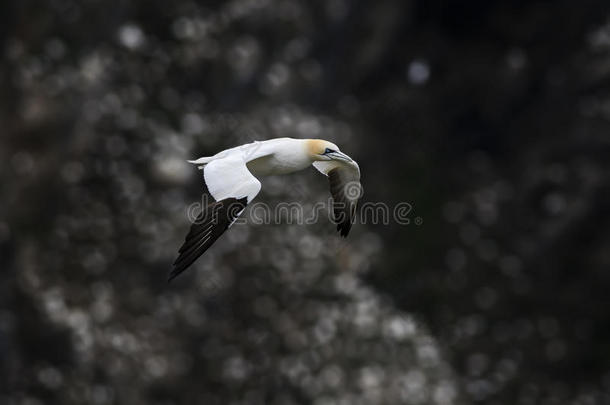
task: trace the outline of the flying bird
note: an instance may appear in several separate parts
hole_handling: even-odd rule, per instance
[[[347,237],[355,217],[357,203],[362,194],[359,165],[352,159],[340,151],[336,144],[325,140],[311,139],[276,138],[264,141],[249,143],[222,151],[213,156],[188,161],[203,170],[204,190],[208,203],[190,229],[169,274],[168,282],[184,271],[214,243],[235,221],[262,188],[257,177],[290,173],[302,170],[312,165],[320,172],[328,177],[333,203],[333,217],[341,236]]]

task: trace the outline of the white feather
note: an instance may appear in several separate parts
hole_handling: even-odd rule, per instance
[[[240,199],[246,196],[248,204],[258,194],[261,188],[261,184],[256,177],[253,176],[246,166],[246,163],[239,154],[230,154],[229,156],[219,159],[214,160],[207,164],[204,169],[204,179],[210,193],[215,200],[218,201],[228,198],[233,198]]]

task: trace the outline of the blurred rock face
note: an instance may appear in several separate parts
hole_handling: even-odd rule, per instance
[[[201,6],[191,2],[106,5],[98,2],[59,1],[29,7],[13,1],[0,6],[2,57],[0,68],[0,119],[5,130],[0,151],[0,263],[7,277],[0,287],[0,360],[0,403],[17,404],[179,404],[313,404],[603,403],[608,400],[607,325],[607,233],[606,93],[595,90],[606,79],[610,34],[602,2],[591,1],[578,10],[565,6],[489,3],[460,7],[393,1],[364,5],[350,2],[240,1]],[[189,210],[201,200],[201,173],[184,161],[250,141],[283,136],[331,139],[361,163],[366,202],[408,207],[407,221],[357,223],[347,240],[339,239],[325,216],[314,224],[249,222],[237,225],[185,274],[168,286],[164,279],[187,230]],[[282,202],[303,202],[305,215],[328,197],[326,180],[313,170],[291,176],[264,179],[260,199],[274,206]]]

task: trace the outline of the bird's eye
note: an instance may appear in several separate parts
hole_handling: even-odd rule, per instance
[[[326,148],[324,152],[324,154],[327,154],[335,152],[335,151],[329,148]]]

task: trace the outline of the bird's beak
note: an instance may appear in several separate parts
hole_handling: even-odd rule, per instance
[[[329,154],[328,155],[334,160],[339,160],[347,162],[352,162],[353,160],[347,155],[341,152],[337,151]]]

